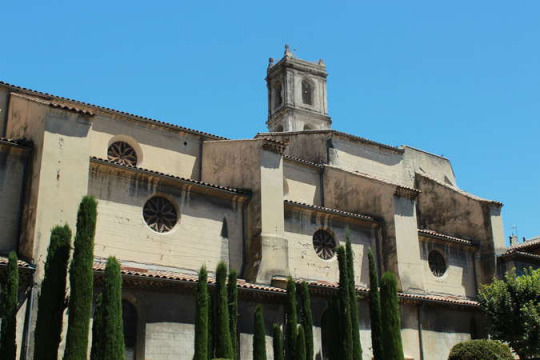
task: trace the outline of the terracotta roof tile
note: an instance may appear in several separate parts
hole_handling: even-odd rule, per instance
[[[208,137],[214,139],[221,139],[225,140],[227,138],[201,131],[188,128],[174,124],[161,121],[113,109],[76,100],[34,90],[26,88],[0,81],[0,85],[3,85],[7,87],[12,91],[16,91],[40,97],[41,98],[49,100],[57,100],[70,102],[79,105],[90,107],[94,109],[116,114],[128,117],[137,120],[154,124],[172,129]]]
[[[0,143],[11,144],[9,145],[27,146],[31,145],[32,141],[25,138],[13,139],[4,137],[0,137]]]
[[[54,102],[50,102],[49,105],[51,107],[78,113],[89,116],[93,116],[96,114],[95,113],[87,109],[82,108],[60,103]]]
[[[465,245],[470,246],[478,246],[478,244],[472,240],[468,240],[448,235],[436,232],[436,231],[425,229],[418,229],[418,233],[421,235],[428,237],[435,238],[446,241]]]
[[[510,246],[507,250],[507,252],[519,250],[526,250],[531,249],[540,248],[540,237],[536,238],[535,238],[528,240],[527,240],[522,243],[517,244],[513,246]]]
[[[204,182],[196,180],[163,173],[156,171],[138,167],[116,163],[116,162],[92,156],[90,159],[91,161],[96,163],[109,165],[120,168],[123,168],[148,174],[149,175],[154,175],[180,181],[199,185],[212,188],[237,194],[247,196],[247,193],[237,189]]]
[[[19,268],[23,268],[33,270],[35,269],[35,266],[23,260],[19,259],[18,259],[17,263]],[[3,255],[0,255],[0,266],[6,266],[8,263],[8,257]]]
[[[295,157],[288,155],[283,155],[283,157],[285,160],[289,160],[295,162],[301,163],[307,165],[320,168],[322,168],[325,166],[322,164],[320,164],[312,162]]]
[[[178,272],[156,270],[152,270],[141,268],[136,268],[128,266],[122,266],[121,271],[124,276],[138,276],[151,279],[176,281],[188,283],[197,283],[199,278],[195,275],[185,274]],[[238,279],[238,287],[242,289],[279,293],[286,293],[286,290],[283,289],[265,285],[250,283],[242,279]],[[98,272],[103,272],[105,269],[105,263],[99,262],[94,262],[94,270]],[[209,277],[207,282],[210,284],[215,284],[215,278]]]
[[[524,258],[536,261],[540,261],[540,255],[522,251],[519,251],[511,249],[512,250],[508,250],[503,254],[500,256],[505,257],[513,257]]]
[[[378,223],[381,222],[373,217],[366,215],[335,209],[320,206],[298,202],[290,200],[285,200],[284,203],[289,206],[305,208],[312,209],[318,211],[342,216],[358,218],[360,219]]]
[[[471,199],[481,202],[493,204],[497,206],[502,207],[503,203],[493,200],[485,199],[469,193],[457,187],[448,184],[432,177],[425,174],[420,173],[416,172],[416,176],[418,176],[423,177],[436,183],[460,194]]]
[[[468,306],[478,306],[478,302],[473,300],[459,297],[455,296],[444,296],[425,294],[421,294],[403,293],[401,292],[397,295],[404,301],[410,300],[417,301],[424,301],[459,305]],[[338,283],[329,281],[313,280],[304,280],[312,287],[319,287],[333,289],[338,289],[339,285]],[[369,288],[358,286],[357,285],[356,289],[358,293],[363,294],[369,294]],[[301,283],[303,280],[296,280],[297,283]]]

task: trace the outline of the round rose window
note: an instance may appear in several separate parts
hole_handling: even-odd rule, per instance
[[[322,229],[315,232],[313,236],[313,246],[318,256],[325,260],[331,259],[335,254],[337,245],[335,240],[333,236],[327,231]]]
[[[429,253],[428,260],[429,266],[431,271],[436,277],[440,277],[443,276],[447,269],[445,260],[443,256],[440,252],[436,251],[432,251]]]
[[[178,218],[178,214],[174,205],[166,198],[159,196],[154,196],[145,203],[143,210],[143,216],[145,221],[150,228],[157,232],[164,233],[170,231],[176,225]]]

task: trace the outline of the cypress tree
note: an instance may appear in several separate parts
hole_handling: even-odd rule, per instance
[[[209,358],[208,350],[209,350],[208,344],[209,332],[209,299],[207,275],[206,267],[203,265],[199,271],[196,295],[196,309],[195,332],[195,351],[194,360],[208,360]]]
[[[372,347],[374,360],[383,360],[382,333],[381,316],[381,308],[378,278],[376,266],[371,248],[368,252],[369,266],[370,290],[370,311],[371,327]]]
[[[348,227],[347,229],[346,236],[346,252],[348,276],[348,283],[350,303],[351,315],[351,320],[353,348],[353,360],[362,360],[362,349],[360,340],[357,297],[355,285],[354,266],[354,256],[350,240]]]
[[[228,290],[229,321],[230,334],[233,349],[234,359],[239,359],[238,338],[238,334],[237,330],[238,326],[238,298],[237,279],[237,275],[236,271],[232,270],[229,274],[227,286]]]
[[[273,348],[274,360],[284,360],[283,344],[282,333],[281,328],[279,324],[274,323],[273,326]]]
[[[261,305],[257,305],[255,312],[254,326],[253,349],[253,360],[267,360],[266,353],[265,328],[263,309]]]
[[[297,338],[297,355],[296,360],[306,360],[306,341],[303,327],[301,325],[298,329]]]
[[[34,335],[35,339],[34,356],[34,360],[56,360],[58,357],[58,349],[61,337],[63,318],[63,314],[65,307],[67,272],[72,232],[67,224],[62,227],[57,226],[52,229],[45,265],[44,279],[41,285],[41,292],[38,302],[38,309],[35,332]]]
[[[99,360],[103,359],[103,348],[104,350],[103,341],[103,308],[102,306],[103,302],[103,298],[102,294],[99,294],[96,303],[94,314],[92,330],[92,336],[91,353],[90,360]]]
[[[296,338],[297,334],[297,311],[296,290],[296,286],[294,280],[290,276],[287,281],[287,298],[286,321],[286,325],[285,342],[286,350],[285,354],[286,360],[296,360],[296,354],[297,342]]]
[[[208,350],[207,352],[209,360],[214,358],[215,348],[214,340],[215,336],[214,337],[215,325],[214,327],[215,321],[215,310],[214,308],[215,302],[211,292],[209,290],[208,297]]]
[[[391,272],[386,272],[381,279],[381,306],[383,310],[382,313],[382,343],[384,351],[384,359],[400,360],[404,359],[402,344],[401,334],[400,313],[397,292],[397,286],[395,277]]]
[[[340,310],[338,298],[334,296],[329,299],[327,308],[323,314],[322,321],[322,334],[323,349],[325,349],[325,358],[327,357],[331,360],[342,360],[342,350],[340,324]]]
[[[227,266],[222,262],[220,262],[217,267],[216,273],[216,277],[217,315],[215,320],[216,324],[216,335],[215,344],[216,342],[215,354],[216,358],[233,359],[233,349],[230,335],[229,322],[228,299],[226,283],[227,277]]]
[[[303,310],[302,325],[304,329],[305,341],[306,359],[313,360],[314,352],[313,329],[313,323],[310,296],[308,284],[304,281],[301,288],[302,290],[302,306]]]
[[[74,242],[74,251],[70,269],[70,285],[71,289],[70,293],[68,327],[66,339],[66,347],[64,355],[64,360],[83,360],[87,359],[89,332],[89,322],[92,308],[93,288],[93,256],[94,240],[97,210],[97,202],[92,196],[85,196],[81,201],[77,216],[77,225],[76,234]]]
[[[101,332],[103,336],[102,342],[103,348],[102,352],[103,356],[102,360],[124,360],[124,342],[122,312],[122,295],[121,276],[120,263],[113,257],[108,257],[105,273],[105,280],[104,289],[102,295],[102,327]]]
[[[341,310],[340,323],[342,338],[343,360],[353,360],[353,345],[352,334],[351,311],[350,304],[351,306],[348,275],[347,260],[347,255],[344,246],[339,246],[337,251],[339,267],[339,278],[340,304]]]
[[[17,257],[16,253],[12,251],[8,257],[7,278],[2,288],[2,319],[0,335],[0,360],[15,360],[16,356],[16,319],[18,303],[19,279],[19,274],[18,270]]]

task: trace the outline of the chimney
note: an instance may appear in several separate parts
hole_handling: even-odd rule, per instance
[[[518,244],[518,236],[517,236],[513,234],[513,235],[509,237],[510,241],[510,246],[513,246]]]

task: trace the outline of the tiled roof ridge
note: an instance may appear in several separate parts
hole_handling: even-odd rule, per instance
[[[17,259],[17,261],[18,267],[22,268],[31,269],[31,270],[35,269],[35,265],[21,259]],[[2,255],[0,255],[0,266],[2,266],[7,265],[9,260],[8,256]]]
[[[32,144],[32,141],[26,138],[16,138],[0,137],[0,142],[15,145],[24,146],[28,146]]]
[[[473,200],[480,201],[480,202],[489,203],[502,207],[504,204],[501,202],[494,200],[485,199],[467,192],[459,188],[445,183],[426,174],[425,174],[417,172],[415,174],[422,177],[426,178],[438,184],[456,192],[460,194]]]
[[[324,166],[324,164],[320,164],[318,163],[312,162],[299,158],[288,155],[283,155],[283,158],[289,160],[311,166],[321,168],[325,167]]]
[[[227,138],[202,131],[197,130],[166,122],[147,117],[142,116],[118,110],[98,105],[88,103],[81,101],[55,95],[15,85],[0,80],[0,84],[10,88],[14,91],[21,91],[25,93],[41,97],[50,100],[54,99],[56,100],[69,102],[84,106],[88,106],[99,110],[133,118],[166,127],[199,135],[219,139],[226,140]]]
[[[520,250],[527,249],[531,247],[535,247],[538,246],[540,247],[540,236],[539,238],[535,238],[528,240],[525,241],[525,242],[514,245],[507,248],[507,252],[510,251]]]
[[[130,266],[121,266],[121,271],[123,275],[139,276],[149,278],[187,282],[192,283],[198,283],[198,275],[187,274],[180,272],[157,270],[151,270],[143,268],[138,268]],[[286,290],[279,288],[261,284],[250,283],[243,279],[238,279],[238,287],[242,289],[254,290],[279,293],[285,293]],[[104,262],[98,262],[94,261],[93,267],[94,271],[104,271],[106,266]],[[208,284],[215,284],[216,282],[215,277],[208,276]]]
[[[168,174],[157,171],[130,165],[120,164],[116,162],[109,160],[100,158],[95,156],[91,156],[90,159],[95,162],[100,163],[111,165],[116,167],[129,169],[142,172],[148,173],[148,174],[161,176],[172,179],[191,183],[204,186],[235,193],[241,195],[247,195],[247,193],[241,190],[233,188],[205,182],[188,178],[186,178],[170,174]]]
[[[414,300],[436,302],[443,303],[447,303],[459,305],[474,306],[478,306],[478,302],[470,299],[457,296],[443,296],[426,294],[412,293],[398,292],[398,297],[405,300]],[[295,281],[298,285],[304,281],[311,286],[335,289],[339,288],[338,282],[317,280],[301,279],[296,279]],[[360,286],[356,286],[356,291],[359,293],[368,294],[370,289],[366,287]]]
[[[478,244],[474,241],[461,238],[445,234],[440,233],[432,230],[426,229],[418,229],[418,233],[426,236],[433,237],[453,242],[467,245],[472,246],[478,246]]]
[[[367,144],[372,145],[378,146],[387,150],[402,154],[404,150],[398,147],[382,143],[362,137],[352,134],[336,130],[328,129],[323,130],[307,130],[301,131],[279,132],[275,132],[257,133],[255,137],[262,136],[282,136],[302,134],[319,133],[335,134],[336,135],[346,137],[356,141],[362,142]]]
[[[538,260],[540,261],[540,255],[526,252],[512,249],[510,250],[508,250],[500,256],[506,257],[504,256],[516,256],[528,258]]]
[[[355,170],[338,167],[333,165],[328,165],[328,164],[324,166],[326,166],[330,168],[338,170],[366,178],[378,181],[384,183],[388,185],[394,186],[403,190],[406,191],[414,192],[418,194],[422,192],[421,191],[412,187],[410,187],[403,185],[372,175]]]
[[[342,210],[324,207],[322,206],[314,205],[300,202],[291,200],[284,200],[284,204],[289,204],[293,206],[297,206],[321,211],[337,215],[360,218],[368,221],[380,223],[381,221],[371,216]]]

